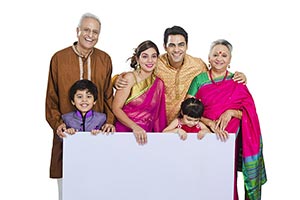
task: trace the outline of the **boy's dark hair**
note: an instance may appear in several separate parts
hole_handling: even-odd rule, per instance
[[[167,45],[168,37],[170,35],[182,35],[185,39],[187,45],[188,43],[188,34],[182,27],[178,26],[174,26],[170,28],[167,28],[164,33],[164,45]]]
[[[181,104],[181,110],[179,114],[179,118],[182,118],[184,114],[185,115],[186,115],[193,118],[201,118],[204,111],[204,107],[201,101],[193,97],[192,97],[184,100]]]
[[[98,91],[96,85],[91,81],[86,79],[82,79],[75,82],[71,87],[69,93],[69,97],[71,101],[74,101],[74,98],[76,91],[81,90],[79,91],[85,90],[87,89],[94,97],[94,101],[96,101],[98,97]]]

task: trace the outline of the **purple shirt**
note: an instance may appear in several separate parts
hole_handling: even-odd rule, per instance
[[[69,128],[73,128],[77,131],[88,131],[97,130],[101,129],[102,125],[106,122],[106,114],[97,112],[91,110],[87,112],[85,116],[82,116],[81,112],[77,110],[77,111],[70,112],[63,115],[62,114],[62,118],[68,129]]]

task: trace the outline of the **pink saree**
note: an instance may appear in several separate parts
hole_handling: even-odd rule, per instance
[[[226,129],[229,133],[241,134],[241,144],[236,143],[238,147],[242,148],[242,169],[247,197],[251,200],[261,200],[261,186],[267,181],[263,157],[262,150],[263,147],[261,133],[258,116],[256,112],[255,104],[251,94],[245,85],[236,83],[231,79],[232,75],[231,73],[224,81],[216,79],[214,84],[209,79],[207,73],[202,73],[195,78],[192,83],[188,92],[188,94],[194,96],[202,101],[204,105],[204,110],[203,117],[205,117],[213,120],[218,119],[223,112],[229,109],[237,109],[242,111],[242,119],[232,118]],[[235,200],[239,197],[235,196]],[[238,159],[236,156],[236,163]]]
[[[154,75],[141,82],[134,85],[131,91],[131,93],[126,102],[123,108],[123,110],[128,116],[131,119],[144,129],[147,132],[161,132],[166,127],[167,121],[166,116],[165,93],[164,85],[163,81]],[[117,120],[115,126],[117,132],[132,132],[132,130]]]

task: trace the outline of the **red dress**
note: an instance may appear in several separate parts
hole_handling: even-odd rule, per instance
[[[198,133],[201,129],[200,125],[198,122],[195,126],[191,127],[190,127],[186,125],[182,124],[181,119],[178,119],[178,123],[177,128],[180,128],[184,130],[188,133]]]

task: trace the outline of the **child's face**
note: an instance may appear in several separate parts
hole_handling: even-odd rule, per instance
[[[90,110],[91,110],[93,106],[96,102],[94,101],[94,97],[87,89],[85,90],[81,90],[83,91],[77,90],[74,96],[74,101],[72,101],[72,104],[80,111],[84,114]]]
[[[186,115],[183,115],[182,122],[184,124],[188,126],[188,127],[192,127],[198,124],[200,120],[200,118],[196,118],[190,117]]]

